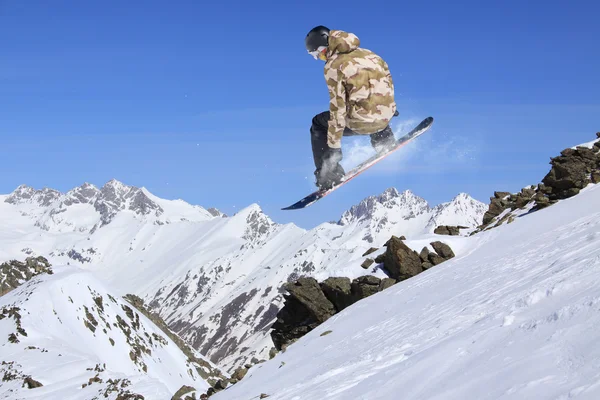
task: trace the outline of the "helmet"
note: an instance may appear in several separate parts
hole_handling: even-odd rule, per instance
[[[324,26],[321,25],[314,28],[306,35],[305,42],[306,49],[310,53],[317,51],[321,47],[327,47],[328,45],[329,32],[330,30]]]

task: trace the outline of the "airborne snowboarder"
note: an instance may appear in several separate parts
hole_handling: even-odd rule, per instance
[[[330,97],[329,110],[316,115],[313,119],[310,131],[315,170],[316,184],[320,190],[328,189],[339,183],[346,173],[339,163],[343,157],[341,147],[342,136],[370,135],[371,144],[377,153],[383,153],[395,146],[395,138],[389,123],[393,116],[398,115],[395,102],[393,81],[387,63],[372,51],[359,47],[360,41],[356,35],[339,30],[331,30],[323,26],[318,26],[309,31],[305,39],[306,50],[316,59],[325,61],[324,73]]]

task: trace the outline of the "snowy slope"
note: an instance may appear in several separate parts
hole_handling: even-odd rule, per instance
[[[189,343],[228,370],[252,357],[266,358],[272,345],[269,328],[283,302],[280,290],[282,283],[303,274],[323,279],[329,276],[347,276],[352,278],[369,273],[383,277],[383,271],[366,271],[360,267],[365,249],[382,246],[392,235],[404,235],[416,239],[423,234],[430,236],[436,224],[475,226],[480,223],[485,210],[483,204],[462,193],[450,202],[434,207],[410,192],[399,193],[391,188],[381,195],[368,198],[342,216],[339,223],[326,223],[308,231],[291,224],[282,225],[274,222],[254,203],[231,217],[182,202],[159,199],[144,189],[137,189],[112,180],[99,190],[88,183],[63,195],[54,191],[49,194],[23,186],[0,202],[0,215],[5,223],[0,228],[0,261],[25,255],[44,255],[54,264],[73,264],[88,269],[122,295],[129,293],[138,295]]]
[[[121,391],[141,394],[147,399],[168,399],[184,384],[204,392],[209,386],[200,376],[196,368],[170,339],[150,321],[122,299],[112,296],[104,286],[88,272],[72,267],[54,268],[54,275],[40,275],[0,298],[0,337],[4,341],[0,346],[0,374],[13,376],[0,386],[0,398],[49,399],[89,399],[114,389],[109,380],[119,380],[119,389],[109,396],[114,399]],[[23,387],[23,377],[29,377],[44,386],[31,390]]]
[[[591,185],[580,194],[541,211],[519,218],[512,223],[472,237],[454,239],[464,242],[462,254],[438,267],[432,269],[350,306],[324,323],[268,362],[252,368],[241,382],[214,396],[215,400],[246,400],[264,393],[274,400],[349,399],[571,399],[596,399],[600,398],[600,258],[600,185]]]

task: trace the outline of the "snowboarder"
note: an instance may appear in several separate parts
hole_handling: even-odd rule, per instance
[[[343,158],[341,147],[342,136],[350,136],[363,134],[370,135],[371,144],[377,153],[384,153],[395,144],[394,135],[389,125],[391,118],[397,114],[393,82],[387,63],[372,51],[359,47],[360,41],[356,35],[339,30],[330,30],[323,26],[317,26],[307,33],[305,44],[308,53],[316,59],[325,61],[324,73],[330,97],[329,111],[318,114],[313,118],[310,131],[315,170],[316,184],[321,189],[328,189],[341,181],[346,172],[339,163]]]

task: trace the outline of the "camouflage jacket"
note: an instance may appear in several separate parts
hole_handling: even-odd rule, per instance
[[[371,51],[359,47],[360,43],[358,37],[353,34],[338,30],[331,30],[324,73],[330,96],[330,117],[328,129],[328,146],[332,148],[340,148],[343,132],[346,127],[359,134],[371,134],[382,130],[388,125],[396,110],[393,81],[388,66],[384,60]]]

